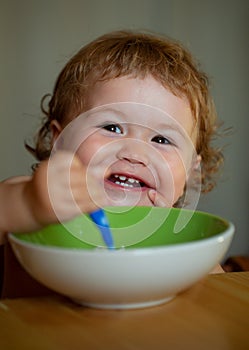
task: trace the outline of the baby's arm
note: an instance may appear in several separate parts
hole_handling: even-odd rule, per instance
[[[4,181],[0,183],[0,245],[5,243],[6,237],[5,238],[6,232],[11,231],[14,222],[16,222],[14,213],[20,213],[19,208],[20,202],[18,205],[15,201],[15,205],[13,205],[12,201],[15,197],[15,200],[20,197],[19,195],[22,191],[25,182],[29,181],[30,177],[21,176],[19,177],[14,177]],[[9,226],[10,230],[7,230]]]
[[[26,230],[26,223],[29,221],[28,216],[28,211],[23,201],[23,194],[26,183],[30,182],[31,177],[27,176],[21,176],[19,177],[14,177],[6,180],[0,183],[0,236],[1,234],[0,242],[3,241],[3,236],[6,232],[15,231],[19,227],[21,231],[23,227]],[[30,222],[28,226],[32,229],[32,223]],[[31,222],[33,220],[30,218]]]
[[[1,183],[0,184],[0,234],[6,232],[26,232],[38,229],[44,226],[59,220],[66,221],[71,219],[82,212],[89,212],[94,210],[98,207],[89,195],[87,188],[90,186],[94,192],[92,194],[96,202],[105,206],[103,192],[99,183],[92,174],[87,184],[86,179],[86,169],[77,157],[67,152],[58,152],[48,161],[41,162],[38,168],[32,177],[21,177],[10,179]]]

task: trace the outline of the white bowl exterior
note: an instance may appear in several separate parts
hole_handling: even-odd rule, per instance
[[[161,247],[117,250],[111,251],[103,249],[97,249],[92,251],[47,247],[26,243],[10,235],[9,239],[13,249],[19,261],[26,271],[37,280],[50,288],[75,300],[80,303],[101,308],[127,308],[148,306],[162,302],[173,297],[178,293],[188,288],[210,272],[222,259],[229,247],[234,233],[234,228],[231,223],[226,232],[210,238],[183,244]]]

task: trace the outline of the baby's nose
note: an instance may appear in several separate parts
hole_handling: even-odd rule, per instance
[[[121,147],[117,153],[117,158],[120,160],[125,160],[131,163],[132,164],[140,164],[146,166],[148,166],[149,162],[149,152],[148,147],[145,143],[141,141],[134,140],[128,139],[130,140],[126,140],[126,142],[122,143]]]

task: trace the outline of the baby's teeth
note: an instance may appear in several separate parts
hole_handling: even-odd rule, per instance
[[[124,187],[132,187],[132,185],[130,185],[130,184],[118,181],[115,181],[115,184],[120,185]]]
[[[137,180],[133,178],[127,178],[127,177],[123,175],[119,175],[115,174],[114,176],[117,180],[115,182],[116,184],[121,185],[128,187],[132,187],[132,183],[133,185],[134,183],[139,184],[139,180]],[[130,183],[125,183],[125,181],[129,182]]]

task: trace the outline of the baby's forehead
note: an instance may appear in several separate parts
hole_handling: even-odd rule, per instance
[[[144,78],[137,78],[126,76],[121,77],[104,81],[97,82],[90,90],[89,88],[86,98],[86,106],[89,111],[90,109],[108,104],[121,102],[147,105],[163,111],[177,120],[182,118],[183,115],[186,120],[192,121],[193,117],[188,98],[179,93],[178,95],[174,94],[170,89],[163,85],[152,76],[149,75]]]

